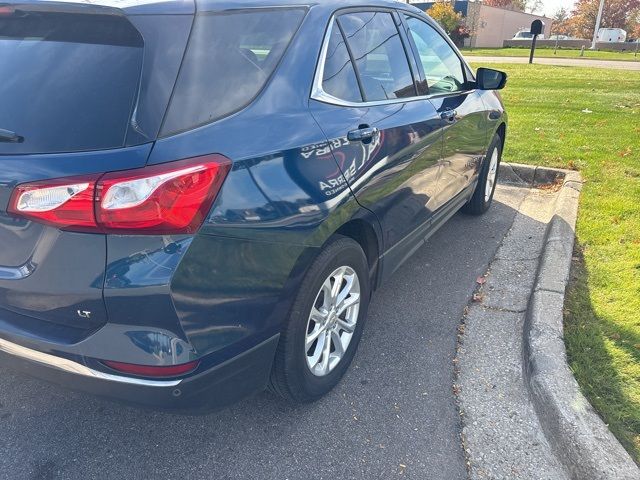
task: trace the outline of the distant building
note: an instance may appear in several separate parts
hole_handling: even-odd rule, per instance
[[[518,11],[488,6],[480,2],[462,0],[454,1],[454,9],[465,17],[467,25],[471,30],[471,37],[465,40],[465,46],[470,46],[476,48],[498,48],[503,46],[503,41],[512,39],[517,32],[523,29],[529,29],[532,21],[539,19],[543,21],[545,25],[544,37],[549,39],[553,20],[550,18]],[[435,2],[413,1],[409,0],[404,3],[409,3],[424,11],[428,10]]]

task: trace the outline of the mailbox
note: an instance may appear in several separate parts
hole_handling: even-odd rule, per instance
[[[538,35],[542,34],[544,30],[544,24],[540,19],[535,20],[531,23],[530,32],[533,35],[529,60],[529,63],[532,64]]]
[[[533,35],[539,35],[543,33],[545,25],[541,20],[537,19],[538,20],[535,20],[531,23],[530,32]]]

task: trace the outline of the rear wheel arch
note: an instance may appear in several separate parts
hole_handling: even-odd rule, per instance
[[[381,233],[377,232],[375,226],[368,220],[358,217],[349,220],[341,225],[331,233],[323,237],[321,241],[312,247],[305,248],[295,264],[284,287],[285,296],[290,297],[292,293],[297,291],[302,280],[317,257],[333,242],[341,237],[347,237],[359,244],[365,255],[369,269],[369,278],[372,291],[376,289],[379,283],[378,279],[379,267],[379,257],[382,245],[380,239]]]
[[[360,244],[350,237],[335,234],[329,237],[299,283],[299,287],[286,320],[283,324],[268,384],[269,390],[295,403],[313,401],[325,394],[337,384],[348,368],[357,348],[366,321],[369,295],[358,295],[359,306],[352,337],[336,366],[325,374],[317,375],[310,369],[308,348],[317,348],[316,344],[306,343],[310,333],[309,327],[313,309],[323,289],[322,285],[331,277],[330,272],[339,270],[345,267],[350,268],[356,275],[363,293],[370,292],[370,285],[366,273],[368,268],[367,259]],[[332,315],[336,315],[335,304],[329,309],[316,308],[316,318],[322,317],[331,323]],[[327,349],[321,354],[328,357],[335,351],[329,342]],[[317,324],[329,325],[330,329],[336,329],[335,324],[315,320]]]
[[[339,235],[347,237],[352,239],[358,243],[364,251],[369,267],[372,290],[377,287],[377,278],[380,250],[380,243],[374,227],[367,221],[360,219],[355,219],[349,221],[341,226],[332,236]]]
[[[297,260],[284,287],[285,296],[290,297],[298,291],[299,286],[313,263],[326,248],[330,244],[341,237],[346,237],[355,241],[362,249],[365,255],[369,269],[369,278],[372,291],[376,289],[379,283],[378,279],[379,267],[379,257],[381,249],[381,243],[379,239],[380,234],[376,232],[375,227],[371,222],[361,218],[352,218],[338,228],[332,233],[328,235],[320,246],[306,248]]]

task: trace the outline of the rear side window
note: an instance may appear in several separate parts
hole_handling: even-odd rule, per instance
[[[360,12],[341,15],[338,20],[342,28],[356,65],[356,69],[362,85],[366,101],[376,101],[416,96],[416,92],[413,78],[399,33],[391,14],[387,12],[374,11],[376,12]]]
[[[15,9],[17,11],[0,15],[0,129],[5,131],[0,140],[0,154],[24,154],[68,152],[114,148],[123,146],[137,94],[143,56],[143,39],[126,18],[115,15],[36,12]]]
[[[323,78],[323,90],[327,93],[339,99],[355,102],[362,102],[362,96],[358,84],[354,68],[352,63],[344,40],[336,21],[334,21],[328,45],[324,67]]]
[[[304,8],[289,9],[255,9],[228,13],[200,14],[196,16],[191,36],[161,133],[163,137],[217,120],[237,111],[249,104],[261,91],[278,64],[305,14]]]

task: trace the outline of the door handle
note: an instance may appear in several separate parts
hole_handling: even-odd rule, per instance
[[[372,140],[379,132],[378,128],[372,127],[364,127],[348,132],[347,137],[348,140],[353,142],[358,141],[364,142]]]
[[[455,110],[446,110],[440,113],[440,115],[441,119],[445,120],[450,123],[451,123],[455,121],[457,116],[457,111]]]

